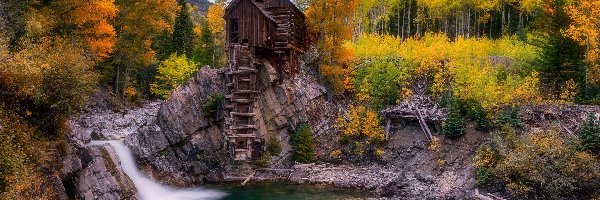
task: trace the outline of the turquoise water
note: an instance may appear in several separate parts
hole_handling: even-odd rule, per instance
[[[347,190],[323,186],[301,185],[297,185],[285,183],[250,183],[245,186],[234,185],[232,184],[207,186],[204,188],[219,190],[228,194],[224,197],[220,199],[225,200],[338,200],[361,199],[365,199],[370,197],[374,197],[374,195],[368,192],[353,190]]]

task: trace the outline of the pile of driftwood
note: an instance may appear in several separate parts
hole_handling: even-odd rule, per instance
[[[431,100],[431,97],[426,95],[415,95],[410,98],[403,101],[400,104],[390,107],[382,112],[386,122],[386,138],[390,133],[391,121],[394,119],[408,119],[417,120],[430,141],[432,138],[432,134],[427,123],[428,122],[438,123],[444,121],[446,118],[446,111],[439,105],[435,101]]]
[[[559,126],[563,132],[572,135],[577,132],[585,122],[589,115],[592,114],[597,120],[600,115],[600,106],[573,105],[557,104],[542,104],[544,105],[525,106],[520,109],[519,116],[529,127],[546,129],[555,126]]]

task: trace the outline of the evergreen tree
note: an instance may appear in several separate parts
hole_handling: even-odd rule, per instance
[[[309,163],[315,161],[315,154],[314,145],[311,132],[309,127],[305,124],[300,124],[296,132],[290,137],[290,142],[294,148],[294,161],[301,163]]]
[[[563,84],[568,80],[572,79],[578,82],[582,86],[585,81],[583,77],[585,71],[583,59],[582,55],[584,54],[583,49],[575,41],[564,34],[564,30],[568,28],[571,22],[565,10],[566,5],[568,5],[568,0],[558,0],[554,1],[547,1],[544,5],[548,7],[544,12],[540,12],[540,17],[537,17],[534,24],[535,28],[533,34],[535,36],[530,42],[542,49],[540,61],[541,82],[548,92],[554,92],[554,95],[559,95]],[[586,87],[581,87],[583,89]]]
[[[172,44],[173,52],[177,52],[179,54],[184,54],[189,57],[191,57],[194,46],[194,40],[193,23],[189,13],[187,5],[184,0],[177,0],[181,8],[178,13],[176,18],[174,27],[173,31]]]
[[[192,59],[197,65],[202,66],[208,65],[215,66],[215,57],[216,57],[215,53],[216,47],[214,38],[212,33],[208,25],[204,24],[202,28],[201,39],[200,37],[200,42],[196,47],[193,54]]]
[[[447,137],[451,139],[455,139],[458,138],[464,134],[465,124],[464,120],[460,113],[459,105],[455,102],[449,107],[449,112],[448,117],[444,123],[442,133]]]
[[[595,154],[600,155],[600,128],[596,119],[594,115],[590,114],[587,120],[583,126],[578,132],[579,138],[583,147],[587,150]]]

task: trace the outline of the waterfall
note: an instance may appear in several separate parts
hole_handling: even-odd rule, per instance
[[[124,172],[128,175],[135,185],[136,189],[138,190],[138,194],[141,200],[194,200],[217,199],[222,198],[228,194],[218,191],[198,188],[180,189],[159,184],[144,176],[137,168],[135,161],[129,148],[124,145],[121,141],[92,141],[89,145],[100,145],[109,144],[114,147]]]

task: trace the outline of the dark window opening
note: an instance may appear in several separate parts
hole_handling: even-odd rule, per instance
[[[244,149],[246,148],[245,141],[239,141],[237,145],[237,148]]]
[[[247,44],[248,43],[248,39],[243,39],[242,42],[242,44]]]
[[[230,42],[233,43],[239,43],[239,28],[238,19],[236,18],[231,18],[230,21],[229,31],[230,33]]]

